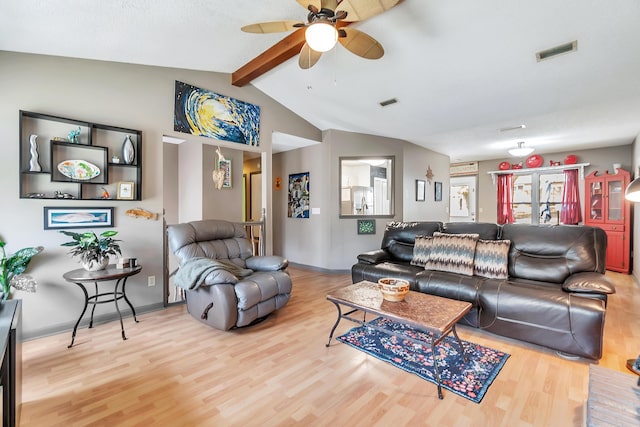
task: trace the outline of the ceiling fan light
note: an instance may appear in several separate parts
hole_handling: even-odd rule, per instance
[[[338,33],[334,25],[324,22],[315,22],[306,29],[305,36],[307,43],[311,49],[317,52],[326,52],[332,49],[336,44],[338,37]]]
[[[515,157],[523,157],[527,155],[528,155],[534,151],[534,148],[530,147],[524,147],[524,142],[522,141],[517,143],[517,148],[513,148],[508,150],[509,154]]]

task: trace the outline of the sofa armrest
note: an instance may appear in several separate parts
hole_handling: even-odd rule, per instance
[[[235,284],[238,282],[238,278],[230,272],[225,270],[220,269],[211,272],[205,277],[204,282],[201,286],[206,286],[222,284]]]
[[[287,268],[288,264],[288,260],[283,257],[274,255],[272,256],[256,256],[250,257],[245,260],[246,267],[252,270],[259,271],[274,271],[283,270]]]
[[[583,272],[581,273],[577,273],[570,276],[566,279],[562,285],[562,289],[567,292],[582,293],[613,294],[616,292],[614,286],[603,274],[594,272]]]
[[[377,264],[381,262],[389,260],[390,256],[388,252],[382,249],[371,251],[360,254],[357,256],[358,261],[367,264]]]

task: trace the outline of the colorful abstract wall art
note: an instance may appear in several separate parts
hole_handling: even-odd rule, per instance
[[[174,130],[180,132],[259,147],[260,113],[260,107],[252,104],[222,95],[181,82],[175,80]]]
[[[294,174],[289,175],[288,213],[288,218],[309,218],[309,172]]]

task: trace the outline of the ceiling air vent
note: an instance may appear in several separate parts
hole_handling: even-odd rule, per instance
[[[382,107],[385,107],[396,103],[399,101],[395,98],[391,98],[391,99],[386,100],[379,103]]]
[[[537,62],[549,59],[558,55],[569,53],[577,50],[577,40],[567,43],[554,47],[541,51],[537,52],[536,55]]]

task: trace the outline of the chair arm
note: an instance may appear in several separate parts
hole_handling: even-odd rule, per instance
[[[390,256],[388,252],[382,249],[366,252],[358,255],[357,259],[361,262],[367,264],[376,264],[390,259]]]
[[[562,290],[569,292],[582,293],[611,294],[616,293],[614,285],[610,282],[606,276],[600,273],[592,272],[583,272],[581,273],[577,273],[570,276],[566,279],[562,285]]]
[[[256,271],[277,271],[286,269],[288,265],[288,260],[283,257],[274,255],[272,256],[256,256],[250,257],[245,260],[246,268]]]
[[[230,284],[235,284],[238,282],[238,278],[230,272],[222,269],[221,269],[210,272],[205,278],[203,285],[207,285]]]

